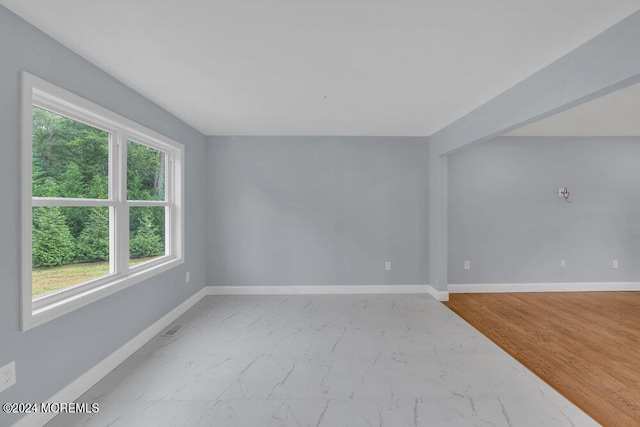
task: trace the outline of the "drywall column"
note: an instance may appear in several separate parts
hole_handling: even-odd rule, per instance
[[[433,146],[430,146],[429,169],[429,232],[430,239],[429,242],[429,284],[436,289],[441,291],[445,291],[448,283],[447,274],[448,235],[447,208],[447,181],[448,177],[447,168],[448,163],[447,156],[440,156],[433,153]]]
[[[467,145],[487,141],[512,130],[570,108],[640,81],[640,10],[581,46],[428,138],[430,146],[429,218],[430,242],[429,260],[430,270],[430,286],[445,291],[447,282],[447,208],[446,155]]]

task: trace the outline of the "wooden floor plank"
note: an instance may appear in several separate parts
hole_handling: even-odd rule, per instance
[[[569,293],[529,293],[451,294],[447,306],[604,426],[640,426],[640,292],[573,292]]]

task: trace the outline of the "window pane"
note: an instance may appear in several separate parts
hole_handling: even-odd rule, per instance
[[[92,280],[110,273],[109,254],[109,207],[33,207],[32,212],[32,295],[33,299]]]
[[[91,198],[104,199],[108,198],[108,166],[109,133],[85,124],[34,106],[32,110],[32,194],[36,197]]]
[[[165,207],[162,206],[158,207],[130,207],[130,266],[132,266],[149,261],[155,258],[165,255]]]
[[[165,179],[166,157],[164,152],[128,140],[127,145],[127,196],[128,200],[165,200]]]

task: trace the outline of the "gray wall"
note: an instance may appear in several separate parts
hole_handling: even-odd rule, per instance
[[[426,284],[428,279],[427,262],[427,173],[428,149],[425,138],[349,137],[210,137],[207,149],[208,183],[208,238],[207,279],[209,285],[327,285]],[[384,261],[392,261],[392,271],[384,271]]]
[[[461,150],[449,156],[449,283],[498,283],[632,281],[640,281],[640,199],[640,138],[620,137],[615,138],[505,137]],[[559,187],[569,187],[571,205],[557,195]],[[463,270],[463,260],[471,260],[471,270]],[[619,259],[619,269],[612,269],[612,259]],[[560,259],[566,259],[566,268],[560,268]]]
[[[50,397],[204,286],[205,241],[202,231],[204,224],[204,136],[123,85],[8,11],[0,5],[0,145],[2,149],[2,166],[0,170],[0,193],[3,199],[0,216],[0,365],[16,360],[17,384],[0,394],[0,402],[40,402]],[[176,140],[186,144],[186,225],[186,261],[184,265],[26,332],[20,332],[20,193],[20,70],[25,70]],[[17,417],[0,413],[0,426],[16,422]],[[191,283],[185,284],[185,273],[191,270]]]
[[[430,245],[429,249],[430,285],[440,290],[446,290],[447,283],[453,283],[448,278],[447,204],[447,154],[466,146],[492,139],[519,127],[640,81],[640,42],[640,10],[576,49],[429,137],[430,153],[429,178],[429,217]]]

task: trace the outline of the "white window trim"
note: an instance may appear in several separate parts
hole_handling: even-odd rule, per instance
[[[184,259],[184,145],[24,71],[22,75],[22,123],[21,226],[22,247],[21,252],[21,330],[25,331],[182,264]],[[129,206],[171,206],[171,214],[165,216],[166,244],[168,254],[130,268],[128,262],[129,244],[128,227],[111,227],[117,234],[111,239],[110,260],[114,273],[86,282],[32,301],[32,206],[100,206],[109,207],[112,225],[117,221],[128,224]],[[32,197],[32,108],[34,104],[111,133],[109,167],[109,199],[62,199],[50,200],[46,198]],[[127,201],[126,186],[120,183],[126,182],[126,169],[119,166],[126,164],[126,149],[128,139],[161,150],[167,154],[167,176],[166,201]],[[116,190],[120,194],[112,194],[112,189]],[[114,219],[114,212],[121,217]],[[115,270],[116,263],[121,271]],[[121,258],[116,262],[116,255]]]

